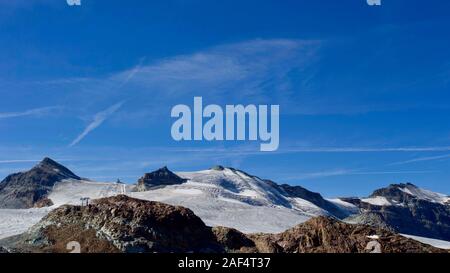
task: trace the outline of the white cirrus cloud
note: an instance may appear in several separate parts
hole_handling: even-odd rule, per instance
[[[19,117],[32,116],[38,116],[48,114],[53,111],[62,108],[58,106],[50,106],[52,107],[47,107],[35,108],[22,111],[12,112],[7,112],[1,113],[0,111],[0,119],[15,118]]]

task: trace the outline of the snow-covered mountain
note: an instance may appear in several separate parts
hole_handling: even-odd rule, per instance
[[[393,184],[385,188],[379,189],[375,191],[368,198],[344,198],[339,201],[355,206],[360,209],[360,213],[353,215],[346,220],[355,223],[375,225],[389,228],[402,233],[419,236],[446,240],[450,240],[450,207],[449,196],[420,188],[410,183],[403,184]]]
[[[68,179],[78,180],[81,179],[65,167],[49,158],[45,158],[40,163],[27,172],[23,172],[10,175],[3,180],[0,184],[0,208],[11,208],[15,209],[20,208],[29,208],[50,205],[50,200],[46,199],[47,195],[57,183],[63,180]]]
[[[0,240],[0,251],[7,253],[67,253],[67,244],[74,241],[80,242],[80,252],[85,253],[251,253],[365,253],[372,251],[366,246],[375,239],[381,240],[380,251],[384,253],[446,253],[448,252],[381,228],[350,224],[328,217],[316,217],[277,234],[246,234],[232,228],[207,226],[197,215],[187,208],[133,198],[125,195],[119,195],[113,197],[96,199],[88,206],[79,206],[64,205],[52,211],[38,223],[22,234]]]
[[[71,176],[61,176],[59,180],[52,179],[52,183],[45,188],[45,192],[40,193],[39,198],[51,200],[50,209],[66,204],[79,205],[81,198],[86,198],[94,199],[122,194],[146,200],[160,201],[173,205],[185,206],[193,210],[207,225],[214,226],[220,225],[239,229],[244,232],[280,232],[315,216],[322,216],[347,215],[345,211],[323,198],[320,194],[311,192],[298,186],[279,185],[271,181],[264,180],[239,170],[219,166],[206,170],[195,172],[182,172],[174,174],[166,168],[161,169],[143,176],[136,185],[127,185],[119,183],[111,183],[95,182],[80,178],[67,169],[62,169],[59,164],[49,159],[45,159],[30,171],[19,174],[20,178],[29,177],[33,173],[33,189],[40,185],[36,169],[47,177],[49,170],[53,170],[50,175],[61,173],[67,174]],[[0,210],[0,216],[5,216],[12,222],[24,224],[27,215],[31,216],[31,213],[20,213],[15,217],[5,210]],[[4,183],[13,188],[29,182],[26,178],[13,183],[9,177]],[[28,209],[29,212],[48,210],[49,208]],[[27,206],[17,206],[21,209],[33,207],[33,201]],[[30,216],[30,225],[34,224],[38,219]],[[42,165],[46,171],[41,172]],[[142,186],[149,187],[148,191]],[[0,190],[0,196],[4,193]]]
[[[94,199],[111,196],[122,193],[141,199],[159,201],[174,205],[188,206],[208,224],[213,225],[225,225],[237,228],[244,231],[251,231],[272,232],[281,231],[315,216],[323,216],[348,215],[345,210],[322,198],[319,194],[311,192],[298,186],[279,185],[271,181],[264,180],[235,169],[218,166],[210,169],[196,172],[181,172],[174,174],[166,167],[144,175],[135,186],[115,183],[96,182],[77,179],[66,179],[61,181],[54,186],[48,197],[57,206],[65,204],[80,204],[80,198],[87,197]],[[148,184],[149,190],[143,190],[142,178],[159,177],[153,180],[152,185]],[[165,173],[170,179],[165,178],[160,175]],[[160,185],[155,181],[166,181]]]
[[[210,226],[221,225],[236,228],[244,232],[279,232],[307,220],[312,217],[322,215],[334,215],[328,211],[317,202],[286,193],[281,186],[248,174],[239,170],[218,166],[210,169],[196,172],[181,172],[176,174],[187,182],[182,183],[142,192],[134,192],[132,186],[126,193],[131,196],[142,199],[160,201],[168,204],[185,206],[191,209]],[[336,210],[340,209],[324,199],[319,194],[321,202]],[[314,193],[307,191],[312,195]]]
[[[450,240],[450,205],[448,196],[421,189],[411,184],[398,184],[377,190],[368,198],[354,198],[324,199],[319,193],[315,193],[299,186],[282,185],[263,179],[240,170],[218,166],[205,170],[194,172],[172,172],[166,167],[146,174],[134,185],[104,182],[96,182],[80,178],[63,166],[50,159],[45,159],[30,171],[9,176],[0,184],[0,206],[9,209],[0,209],[0,219],[5,219],[0,225],[0,238],[20,233],[37,222],[50,211],[64,204],[79,205],[81,198],[95,199],[123,194],[139,199],[163,202],[172,205],[188,207],[209,226],[227,226],[247,233],[260,232],[278,233],[317,216],[330,216],[352,223],[360,223],[383,227],[406,234],[441,239]],[[42,204],[48,207],[34,208],[39,200],[47,200]]]

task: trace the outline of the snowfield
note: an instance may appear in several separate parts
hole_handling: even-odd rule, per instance
[[[111,183],[98,182],[79,180],[75,180],[69,179],[57,183],[48,197],[54,204],[53,208],[55,208],[65,204],[76,205],[80,205],[80,198],[87,197],[91,199],[96,199],[100,198],[113,196],[121,193],[123,184]]]
[[[158,201],[173,205],[188,207],[209,226],[225,226],[235,228],[245,233],[262,232],[281,232],[300,223],[307,221],[310,217],[318,215],[326,215],[327,212],[307,201],[299,198],[293,198],[289,200],[262,180],[239,171],[226,168],[222,171],[216,170],[208,170],[196,172],[186,172],[176,173],[181,177],[189,180],[185,184],[168,186],[162,188],[144,192],[128,192],[127,195],[136,198],[147,200]],[[294,207],[285,207],[289,203]]]
[[[39,209],[0,209],[0,239],[8,237],[19,234],[25,232],[28,228],[37,223],[52,209],[46,208],[41,208]]]
[[[144,192],[132,192],[134,186],[114,183],[108,183],[69,179],[57,183],[48,197],[53,201],[54,205],[50,208],[26,210],[0,210],[0,219],[9,219],[0,225],[0,238],[22,233],[37,222],[51,210],[65,204],[77,205],[81,203],[80,198],[88,197],[94,199],[112,196],[125,193],[132,197],[152,201],[158,201],[173,205],[183,206],[189,208],[209,226],[225,226],[238,229],[243,232],[268,232],[272,233],[281,232],[300,223],[304,222],[315,215],[325,215],[327,212],[307,201],[299,198],[287,199],[265,182],[242,172],[230,169],[224,169],[223,171],[209,170],[177,174],[189,181],[180,185],[173,185]]]

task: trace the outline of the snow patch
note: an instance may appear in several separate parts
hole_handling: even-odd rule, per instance
[[[362,202],[368,203],[372,205],[381,206],[391,206],[392,204],[392,203],[388,201],[385,197],[381,196],[376,196],[376,197],[361,199]]]
[[[419,199],[424,200],[435,203],[445,204],[449,199],[449,197],[443,194],[434,192],[416,187],[412,185],[408,185],[405,187],[399,187],[399,191],[400,190]]]
[[[441,240],[416,236],[404,234],[400,234],[403,236],[429,245],[433,246],[437,248],[446,249],[450,250],[450,242],[448,241]]]

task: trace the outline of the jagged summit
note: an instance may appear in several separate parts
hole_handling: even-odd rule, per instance
[[[165,166],[153,172],[144,174],[145,175],[138,180],[136,190],[139,191],[145,191],[163,186],[181,184],[186,182],[187,180],[180,177],[168,169],[167,166]]]

